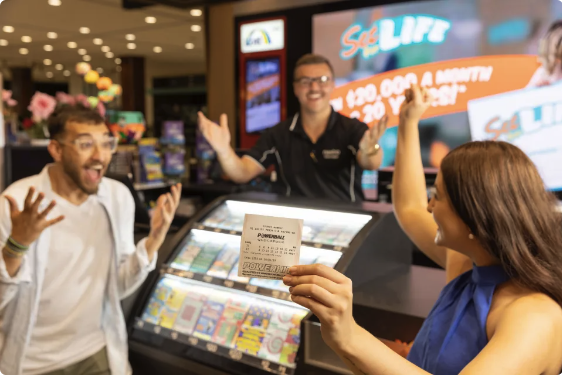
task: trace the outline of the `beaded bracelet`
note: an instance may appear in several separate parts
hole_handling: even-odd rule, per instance
[[[18,250],[22,251],[26,251],[30,248],[27,246],[25,246],[16,241],[10,236],[8,239],[8,243],[9,243],[13,246]]]

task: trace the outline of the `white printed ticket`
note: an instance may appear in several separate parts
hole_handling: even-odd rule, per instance
[[[251,277],[267,279],[281,279],[287,274],[290,267],[299,263],[303,223],[303,219],[295,219],[246,214],[245,217],[241,241],[238,277]]]

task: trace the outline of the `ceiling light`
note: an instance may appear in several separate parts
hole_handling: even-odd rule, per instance
[[[201,27],[200,25],[192,25],[191,28],[192,31],[195,32],[200,32],[202,28]]]
[[[80,33],[83,34],[88,34],[90,33],[90,29],[87,27],[81,27],[79,30]]]
[[[61,4],[61,0],[48,0],[48,4],[52,6],[60,6]]]
[[[154,52],[156,53],[160,53],[162,52],[162,48],[158,46],[155,46],[153,49]]]
[[[191,15],[195,17],[198,17],[202,15],[202,10],[198,9],[192,9],[190,12]]]
[[[53,51],[53,46],[51,45],[46,45],[42,48],[44,48],[44,50],[48,52]]]
[[[2,30],[7,33],[13,33],[15,31],[14,27],[10,26],[4,26]]]
[[[115,61],[115,63],[119,65],[120,63],[121,65],[122,61],[120,58],[116,58]]]
[[[130,41],[134,41],[136,38],[134,34],[128,34],[125,36],[126,40]]]
[[[48,59],[46,59],[43,61],[44,65],[46,65],[48,66],[52,65],[52,60]]]
[[[134,43],[128,43],[127,46],[128,49],[134,49],[136,48],[136,44]]]
[[[153,24],[156,23],[156,18],[154,17],[146,17],[145,20],[145,22],[149,24]]]
[[[47,35],[48,38],[51,39],[56,39],[58,36],[59,35],[55,32],[48,32]]]
[[[102,74],[104,72],[103,68],[100,67],[95,70],[100,74]]]
[[[185,48],[188,49],[194,49],[194,44],[192,43],[186,43]]]
[[[84,49],[79,49],[78,52],[78,54],[82,55],[86,55],[87,53],[88,52]]]
[[[101,49],[102,52],[106,53],[110,51],[110,47],[108,46],[103,46]]]
[[[84,55],[83,58],[83,60],[87,62],[91,61],[91,57],[88,55]]]
[[[29,36],[22,36],[21,39],[22,42],[26,43],[30,43],[32,42],[32,38]]]
[[[103,40],[100,38],[95,38],[94,40],[93,38],[93,43],[96,45],[101,45],[103,44]]]
[[[77,47],[77,43],[75,42],[71,42],[73,41],[67,43],[67,45],[68,47],[73,49]]]
[[[113,52],[108,52],[104,55],[108,58],[113,58],[114,56]]]
[[[71,72],[69,70],[65,70],[63,73],[63,75],[67,77],[71,75]]]
[[[53,78],[53,76],[54,76],[52,72],[47,72],[46,75],[48,78]]]
[[[122,67],[121,66],[117,66],[116,69],[117,72],[121,72],[122,71]]]
[[[19,51],[19,53],[23,55],[27,55],[29,52],[30,51],[26,48],[20,48]]]
[[[64,69],[62,68],[64,68],[62,64],[56,64],[55,69],[60,71]]]
[[[0,39],[0,46],[6,46],[8,45],[8,41],[4,39]]]

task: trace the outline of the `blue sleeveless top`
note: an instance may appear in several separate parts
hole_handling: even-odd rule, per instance
[[[508,281],[509,277],[499,265],[476,267],[453,280],[444,288],[417,336],[407,359],[431,374],[442,374],[455,375],[460,373],[462,369],[476,357],[488,342],[486,331],[486,323],[491,304],[494,291],[497,285]]]

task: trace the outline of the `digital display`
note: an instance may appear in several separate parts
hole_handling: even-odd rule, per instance
[[[281,121],[280,74],[280,58],[268,58],[260,60],[248,60],[246,63],[245,112],[246,118],[246,133],[253,133],[262,131],[275,125]]]
[[[399,110],[404,98],[404,91],[413,83],[428,88],[436,99],[419,124],[423,164],[426,168],[437,169],[445,155],[452,149],[470,140],[497,139],[514,143],[530,156],[539,169],[548,188],[553,190],[562,189],[562,170],[555,167],[562,154],[562,111],[562,95],[555,93],[554,85],[562,79],[562,64],[556,58],[562,51],[562,21],[562,3],[558,0],[497,0],[485,2],[474,0],[449,0],[414,2],[318,14],[313,17],[313,51],[328,58],[334,66],[336,85],[332,98],[332,107],[341,113],[372,125],[385,115],[389,115],[389,127],[380,142],[384,151],[383,168],[394,165]],[[552,26],[555,31],[539,47]],[[539,60],[539,51],[547,57]]]

